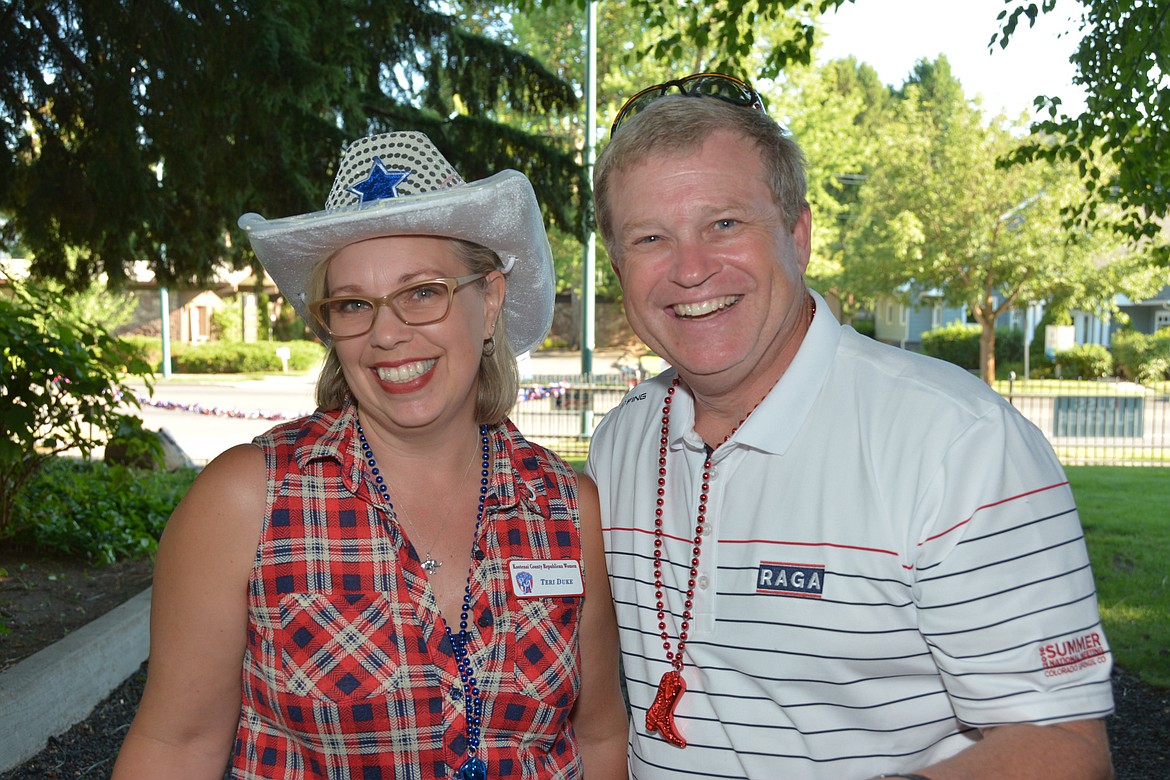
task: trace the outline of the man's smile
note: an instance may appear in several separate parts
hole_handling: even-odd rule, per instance
[[[730,295],[692,303],[676,304],[671,308],[679,319],[699,319],[726,309],[738,303],[742,296]]]

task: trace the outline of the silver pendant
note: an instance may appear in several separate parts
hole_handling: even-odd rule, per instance
[[[434,559],[428,551],[426,558],[421,565],[428,575],[433,575],[440,566],[442,566],[442,562]]]

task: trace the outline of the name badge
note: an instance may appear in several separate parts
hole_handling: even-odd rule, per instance
[[[571,559],[555,560],[513,560],[509,562],[511,584],[514,595],[520,598],[536,598],[562,596],[579,596],[583,594],[583,581],[579,562]]]

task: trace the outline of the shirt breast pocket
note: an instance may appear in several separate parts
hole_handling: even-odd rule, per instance
[[[338,703],[387,696],[408,683],[407,671],[412,660],[409,648],[421,648],[421,641],[413,627],[416,622],[412,608],[394,603],[383,593],[293,593],[282,597],[280,604],[281,626],[276,639],[286,691],[292,695]],[[410,615],[401,614],[405,608]]]
[[[577,628],[581,599],[577,597],[521,599],[518,609],[514,611],[509,649],[515,692],[557,708],[569,706],[576,698],[579,685],[579,658]]]

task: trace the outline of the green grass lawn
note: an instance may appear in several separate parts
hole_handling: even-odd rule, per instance
[[[1078,505],[1097,584],[1103,623],[1118,664],[1152,684],[1170,688],[1170,470],[1162,468],[1138,468],[1085,466],[1066,468]]]
[[[1150,684],[1170,688],[1170,469],[1086,466],[1066,468],[1078,504],[1096,580],[1103,623],[1117,663]],[[570,460],[576,469],[584,468],[584,458]]]
[[[1017,380],[1010,382],[1006,379],[997,379],[993,386],[996,391],[1006,397],[1010,394],[1023,395],[1072,395],[1076,396],[1095,395],[1143,395],[1147,393],[1159,393],[1161,386],[1168,383],[1158,383],[1154,386],[1143,386],[1132,383],[1100,382],[1062,379],[1045,379]]]

